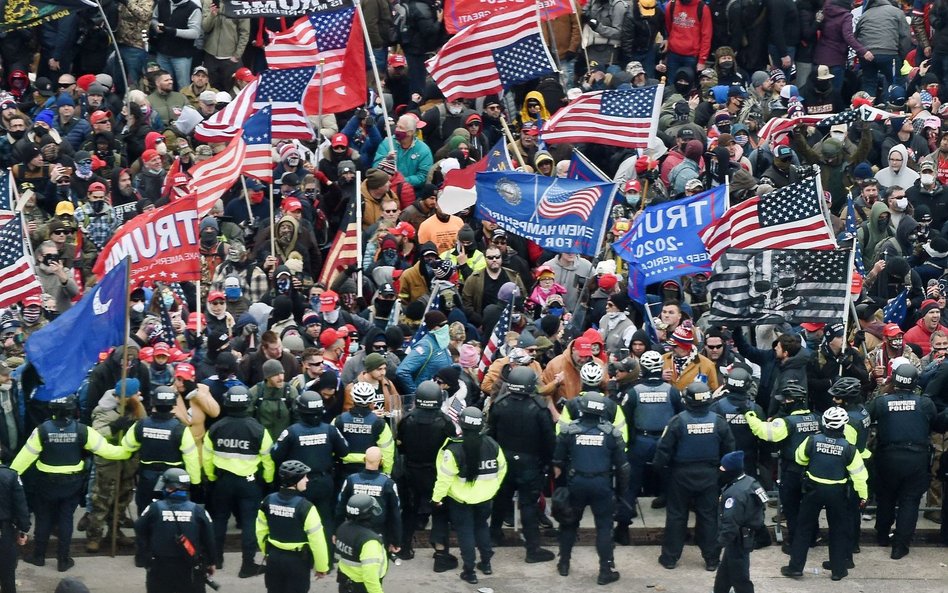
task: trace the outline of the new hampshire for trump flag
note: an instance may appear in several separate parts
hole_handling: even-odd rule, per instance
[[[843,318],[849,286],[848,277],[850,258],[850,250],[728,250],[714,263],[712,276],[708,284],[708,291],[713,297],[710,314],[711,323],[766,323],[839,322]]]
[[[542,248],[558,253],[577,253],[592,256],[599,252],[611,203],[616,187],[614,183],[593,183],[521,173],[494,172],[476,174],[477,207],[480,217],[494,221],[502,228],[534,241]]]
[[[25,345],[26,356],[44,382],[33,394],[33,398],[42,401],[48,401],[68,395],[76,391],[91,368],[97,363],[100,352],[125,343],[125,320],[128,303],[128,292],[127,279],[129,260],[125,259],[115,267],[73,307],[46,326],[33,334]]]

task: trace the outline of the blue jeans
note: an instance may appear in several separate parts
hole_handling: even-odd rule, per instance
[[[639,61],[642,65],[646,73],[647,77],[651,78],[655,76],[655,69],[657,53],[657,45],[652,44],[647,52],[638,53],[631,56],[628,61]],[[674,73],[672,71],[669,75],[669,81]]]
[[[136,86],[143,73],[146,64],[150,59],[148,54],[144,49],[123,45],[119,45],[119,49],[127,78],[129,86]],[[126,91],[124,78],[119,69],[118,61],[113,54],[109,59],[109,68],[112,73],[113,79],[117,92],[117,96],[123,96]]]
[[[829,66],[830,71],[835,77],[832,81],[832,85],[835,91],[841,90],[842,86],[845,81],[845,76],[846,70],[845,66]]]
[[[681,68],[689,68],[694,74],[698,61],[696,57],[677,54],[668,51],[666,58],[666,74],[669,80],[674,82],[677,71]]]
[[[783,56],[778,55],[777,46],[768,44],[768,53],[774,66],[780,68],[784,73],[787,79],[787,84],[795,84],[795,82],[791,75],[792,63],[790,68],[783,68],[781,63]],[[796,47],[788,47],[785,55],[789,55],[792,61],[795,59]]]
[[[191,57],[174,57],[161,54],[157,54],[157,62],[162,69],[171,73],[174,79],[174,86],[175,90],[179,90],[184,86],[190,85],[190,74],[192,59]]]
[[[896,56],[892,55],[883,55],[875,54],[874,60],[861,62],[863,74],[862,90],[875,97],[887,100],[888,87],[900,78],[897,72],[898,61]],[[881,93],[879,91],[880,83],[882,88]]]

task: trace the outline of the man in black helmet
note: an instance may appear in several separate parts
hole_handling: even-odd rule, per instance
[[[382,537],[371,529],[370,525],[382,512],[376,500],[367,494],[355,494],[346,503],[346,521],[337,529],[334,539],[334,549],[340,560],[338,580],[340,593],[383,593],[382,582],[388,567],[388,558],[382,542]]]
[[[268,593],[306,593],[309,589],[309,571],[314,568],[316,577],[321,579],[329,570],[329,559],[327,542],[321,517],[312,503],[302,496],[306,489],[311,468],[296,459],[281,462],[278,472],[280,490],[265,497],[257,513],[255,533],[258,545],[267,560],[265,572],[265,584]]]
[[[835,405],[844,409],[849,417],[849,422],[845,425],[844,434],[847,442],[855,446],[866,466],[867,473],[871,473],[869,465],[871,453],[867,448],[867,444],[870,432],[871,420],[868,411],[863,404],[863,388],[860,381],[852,377],[839,377],[828,391]],[[852,560],[852,554],[861,552],[859,543],[861,528],[861,512],[858,495],[851,489],[847,507],[849,516],[848,525],[851,530],[847,539],[849,545],[849,560]]]
[[[626,457],[621,432],[602,417],[607,409],[605,396],[597,392],[587,392],[582,399],[581,416],[560,431],[553,458],[554,472],[557,478],[566,473],[569,490],[569,500],[574,522],[561,522],[558,573],[568,577],[572,550],[583,511],[587,505],[593,511],[596,530],[596,544],[600,567],[597,581],[601,586],[617,581],[620,575],[615,569],[611,537],[612,518],[614,509],[614,495],[622,497],[628,485],[630,469]],[[616,478],[616,488],[613,492],[613,473]]]
[[[714,593],[728,593],[733,589],[737,593],[753,593],[754,587],[749,574],[749,552],[755,548],[755,536],[764,526],[764,509],[768,499],[766,491],[756,480],[745,473],[746,461],[744,451],[738,449],[721,457],[720,480],[723,484],[719,501],[717,541],[724,553],[714,581]]]
[[[428,517],[432,516],[432,527],[429,539],[435,550],[435,572],[442,572],[456,568],[458,564],[457,558],[448,552],[448,530],[446,509],[434,509],[430,503],[436,477],[435,463],[440,449],[447,439],[456,435],[453,423],[440,409],[446,394],[435,381],[427,380],[418,385],[415,397],[415,407],[399,422],[397,430],[397,447],[403,456],[404,464],[404,473],[398,484],[402,503],[402,548],[398,555],[403,559],[414,558],[413,533],[427,524]]]
[[[137,549],[135,558],[136,566],[146,568],[146,593],[180,592],[185,593],[204,593],[206,579],[214,574],[217,551],[210,518],[203,506],[189,500],[190,477],[184,469],[172,468],[165,471],[156,483],[156,489],[164,496],[145,508],[135,525]]]
[[[893,392],[871,400],[867,406],[871,418],[877,424],[876,467],[876,493],[878,505],[875,530],[879,546],[891,546],[891,559],[906,557],[917,523],[920,498],[928,488],[929,480],[928,468],[931,431],[945,432],[948,419],[945,412],[936,415],[936,407],[929,397],[916,393],[918,370],[909,360],[897,358],[892,361],[892,378]],[[895,535],[890,540],[890,530],[895,522]]]
[[[508,457],[509,470],[494,501],[491,522],[492,538],[503,540],[502,527],[504,519],[512,505],[513,494],[517,492],[526,549],[526,563],[533,563],[551,561],[556,557],[553,552],[540,547],[539,516],[538,501],[542,490],[545,473],[544,469],[549,466],[555,444],[554,424],[545,400],[536,394],[537,375],[530,367],[522,366],[511,370],[507,378],[507,394],[498,398],[491,406],[488,421],[488,434],[498,442]]]
[[[719,567],[719,551],[715,537],[717,526],[716,499],[719,459],[734,449],[734,437],[726,421],[709,410],[712,397],[710,389],[705,383],[696,382],[688,385],[683,394],[686,410],[674,416],[669,422],[658,444],[653,462],[657,470],[669,469],[665,535],[659,562],[665,569],[674,569],[677,565],[684,544],[689,508],[693,505],[696,517],[695,538],[704,558],[706,571],[715,571]]]
[[[250,396],[246,387],[235,386],[228,389],[224,397],[225,417],[214,424],[204,436],[203,457],[203,467],[209,481],[214,483],[211,497],[217,547],[218,551],[217,566],[222,567],[224,561],[222,552],[227,523],[232,513],[236,514],[244,527],[241,540],[242,564],[238,576],[245,579],[259,574],[260,566],[254,561],[257,544],[253,531],[249,527],[254,518],[264,490],[255,475],[262,468],[263,480],[269,484],[274,479],[274,465],[269,452],[273,442],[268,432],[258,421],[249,416]]]

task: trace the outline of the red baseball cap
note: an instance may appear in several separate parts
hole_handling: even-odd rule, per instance
[[[414,238],[416,234],[415,228],[409,223],[405,221],[401,221],[391,229],[391,234],[403,236],[410,240]]]
[[[294,197],[288,197],[283,200],[281,207],[283,211],[287,212],[302,211],[302,206],[300,200]]]
[[[203,314],[195,312],[189,314],[187,323],[186,328],[195,332],[197,328],[197,321],[200,317],[202,329],[206,327],[205,319]]]
[[[24,307],[33,306],[42,306],[43,302],[41,296],[37,295],[29,295],[23,299],[22,303]]]
[[[225,292],[214,290],[209,292],[207,300],[209,303],[220,300],[226,300]]]
[[[320,312],[329,312],[335,310],[339,300],[338,294],[331,290],[326,290],[320,296]]]
[[[245,82],[252,82],[256,78],[250,69],[245,67],[241,67],[235,72],[234,77],[237,80]]]
[[[883,337],[894,337],[900,335],[904,333],[898,325],[894,323],[886,323],[883,329]]]
[[[106,110],[99,110],[90,115],[90,124],[96,124],[110,120],[112,115],[110,111]]]
[[[328,348],[334,344],[335,342],[339,340],[341,336],[337,332],[334,328],[328,328],[321,333],[319,339],[321,344],[323,348]]]
[[[152,356],[154,357],[161,356],[170,357],[171,352],[169,345],[163,342],[159,342],[153,347]]]
[[[388,56],[388,66],[394,68],[407,66],[407,61],[404,55],[400,54],[393,53]]]
[[[809,332],[815,332],[823,329],[827,324],[820,322],[808,322],[804,323],[801,323],[801,327]]]
[[[580,356],[593,356],[592,345],[587,341],[583,339],[576,339],[573,343],[572,347],[575,352]]]
[[[195,368],[192,364],[188,363],[179,363],[175,368],[175,377],[179,377],[186,380],[195,380]]]
[[[98,192],[102,192],[104,193],[108,191],[104,183],[98,182],[94,182],[88,186],[87,193]]]
[[[160,153],[154,149],[147,149],[142,153],[141,158],[141,163],[146,163],[152,160],[157,157],[160,157]]]
[[[342,133],[336,133],[331,138],[331,146],[335,147],[340,146],[348,147],[349,143],[348,137]]]

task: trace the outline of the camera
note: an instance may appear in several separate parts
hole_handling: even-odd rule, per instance
[[[48,266],[53,262],[60,262],[60,257],[55,254],[46,254],[43,258],[43,263]]]

